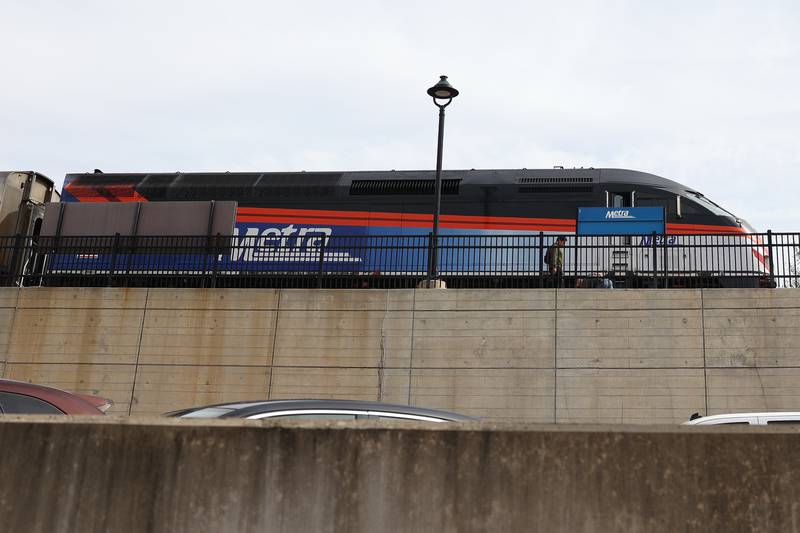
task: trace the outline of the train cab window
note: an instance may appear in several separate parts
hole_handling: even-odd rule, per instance
[[[687,215],[707,215],[708,211],[704,209],[696,203],[689,199],[683,198],[681,202],[681,206],[682,214]]]
[[[635,202],[637,207],[663,207],[666,214],[670,214],[674,209],[670,204],[669,200],[665,197],[647,196],[641,195],[643,196],[637,196]]]
[[[608,199],[608,203],[607,207],[621,208],[626,207],[632,207],[632,192],[609,192]]]
[[[706,210],[717,216],[730,217],[734,217],[734,215],[723,208],[703,195],[693,191],[688,191],[688,194],[692,196],[694,202]]]

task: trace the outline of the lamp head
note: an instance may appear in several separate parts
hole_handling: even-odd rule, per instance
[[[447,79],[447,75],[441,75],[438,83],[427,90],[427,94],[435,99],[451,99],[455,97],[459,94],[458,90],[451,86]]]

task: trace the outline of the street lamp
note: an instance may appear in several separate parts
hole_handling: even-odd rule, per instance
[[[449,84],[446,75],[441,75],[438,83],[427,90],[427,94],[432,97],[434,103],[439,109],[437,159],[435,183],[435,204],[433,220],[432,245],[429,256],[428,279],[429,283],[438,277],[438,244],[439,222],[441,207],[441,177],[443,142],[443,133],[445,112],[444,110],[460,92]]]

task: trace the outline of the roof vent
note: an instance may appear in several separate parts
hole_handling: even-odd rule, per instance
[[[594,188],[590,185],[563,185],[557,186],[538,186],[534,187],[530,186],[523,186],[518,188],[519,193],[533,194],[552,193],[592,193]]]
[[[590,177],[577,177],[574,176],[570,177],[520,177],[515,181],[520,184],[537,185],[570,184],[590,184],[594,182],[594,178]]]
[[[353,180],[350,189],[350,195],[404,195],[435,194],[435,180],[431,179],[401,180],[391,179],[389,180]],[[452,195],[459,193],[459,188],[461,179],[442,179],[442,194]]]

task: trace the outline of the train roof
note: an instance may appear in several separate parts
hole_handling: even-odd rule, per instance
[[[0,182],[4,182],[9,175],[15,174],[19,174],[32,175],[45,181],[51,186],[53,185],[53,180],[41,173],[34,171],[0,171]]]
[[[380,171],[234,172],[110,173],[67,173],[67,180],[82,179],[97,183],[157,181],[162,183],[188,180],[215,180],[227,178],[239,186],[254,185],[261,180],[297,180],[349,186],[353,180],[395,180],[434,179],[435,173],[431,170]],[[523,169],[477,169],[443,170],[442,175],[444,179],[460,179],[463,185],[487,185],[533,183],[559,184],[564,183],[604,183],[648,186],[675,192],[691,191],[689,187],[672,180],[648,173],[634,170],[613,168]]]

